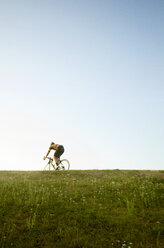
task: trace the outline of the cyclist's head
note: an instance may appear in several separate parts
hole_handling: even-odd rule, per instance
[[[51,143],[50,145],[54,145],[56,143],[52,142]]]

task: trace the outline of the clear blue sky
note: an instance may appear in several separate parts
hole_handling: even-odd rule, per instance
[[[1,151],[0,164],[0,170],[39,170],[43,168],[45,163],[42,158],[46,153],[51,141],[65,145],[65,152],[64,156],[70,160],[72,169],[164,169],[164,45],[164,0],[72,0],[68,1],[64,0],[28,0],[1,0],[0,5],[0,132],[0,147]]]

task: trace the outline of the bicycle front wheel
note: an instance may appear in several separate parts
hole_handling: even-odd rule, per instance
[[[47,163],[44,168],[44,170],[50,170],[50,163]]]
[[[60,161],[60,165],[59,165],[61,170],[69,170],[70,168],[70,164],[68,160],[66,159],[64,159]]]
[[[48,162],[45,166],[44,169],[45,170],[54,170],[55,169],[53,164]]]

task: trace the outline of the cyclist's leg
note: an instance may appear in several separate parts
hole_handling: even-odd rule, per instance
[[[53,159],[57,167],[58,167],[58,165],[60,161],[60,157],[56,157],[54,153]]]
[[[57,167],[57,169],[60,162],[60,157],[64,152],[64,147],[60,145],[56,151],[55,150],[54,157],[53,158],[56,164]]]

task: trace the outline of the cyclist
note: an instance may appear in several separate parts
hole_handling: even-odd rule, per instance
[[[54,157],[53,155],[53,159],[55,162],[57,167],[55,168],[57,169],[60,162],[60,156],[64,153],[64,149],[63,145],[56,144],[53,142],[51,142],[50,146],[46,155],[43,159],[45,160],[49,154],[51,150],[55,150]]]

